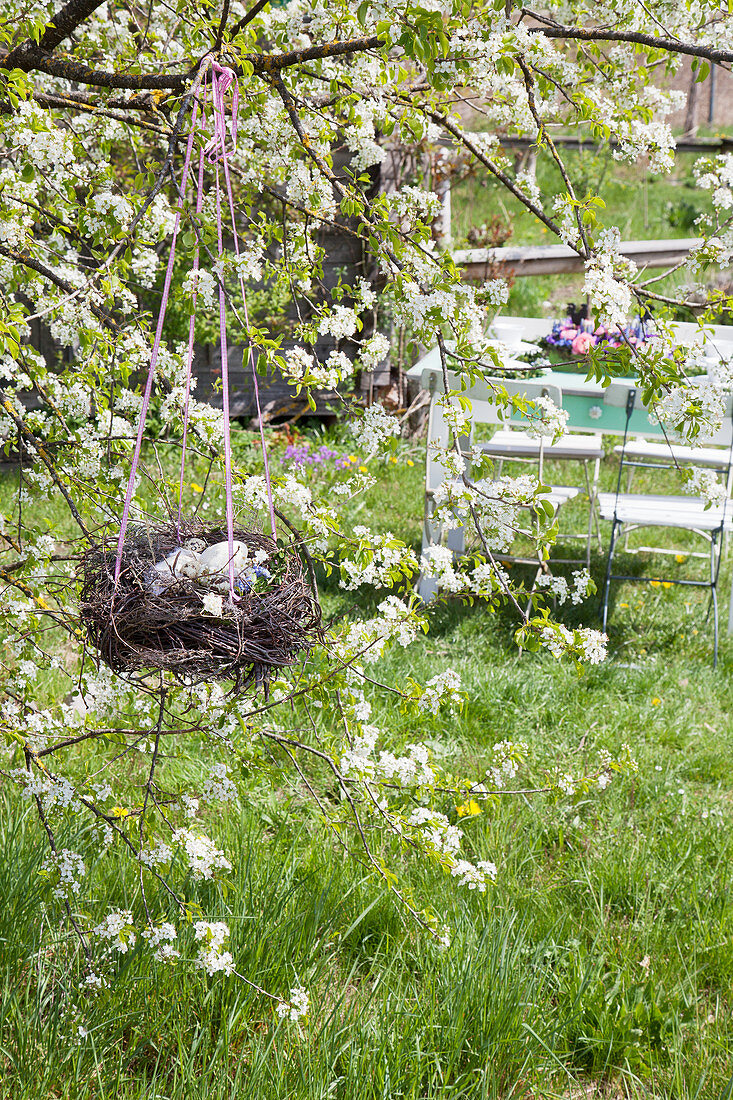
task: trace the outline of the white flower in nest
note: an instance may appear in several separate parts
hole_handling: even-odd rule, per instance
[[[216,594],[212,592],[208,592],[203,598],[203,608],[207,613],[219,618],[223,616],[223,602],[224,596]]]

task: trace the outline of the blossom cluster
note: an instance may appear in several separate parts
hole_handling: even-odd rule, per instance
[[[231,974],[234,968],[234,961],[231,953],[227,948],[230,933],[228,925],[224,922],[210,922],[202,920],[194,922],[194,935],[200,946],[197,958],[197,965],[210,976],[218,973]]]
[[[302,347],[298,346],[285,351],[283,373],[294,383],[326,389],[334,389],[353,373],[353,363],[343,352],[336,350],[330,351],[324,363],[320,363]]]
[[[66,898],[68,891],[72,894],[79,894],[83,879],[86,874],[86,866],[84,860],[80,854],[65,848],[60,851],[52,854],[48,857],[44,865],[44,872],[51,877],[55,871],[56,881],[52,887],[54,895],[58,898]]]
[[[632,296],[628,278],[635,270],[635,266],[629,261],[620,256],[620,234],[618,229],[604,230],[598,237],[592,258],[587,263],[583,291],[590,299],[594,312],[607,328],[623,328],[631,310]],[[618,277],[621,272],[625,278]]]
[[[204,880],[212,880],[222,872],[231,870],[231,863],[209,838],[200,833],[187,829],[179,828],[174,831],[173,836],[174,842],[182,847],[186,855],[189,867],[194,878]]]
[[[376,402],[366,408],[360,418],[351,424],[351,432],[358,437],[361,448],[366,455],[372,455],[378,452],[389,438],[399,434],[400,428],[398,419],[388,413],[380,403]]]
[[[590,594],[596,590],[587,568],[572,572],[572,587],[566,578],[560,575],[555,576],[550,572],[541,572],[535,580],[535,587],[539,589],[546,589],[553,598],[557,600],[560,605],[564,604],[569,598],[573,605],[579,604]]]
[[[218,763],[211,767],[209,776],[204,780],[201,789],[202,797],[209,801],[228,802],[236,800],[238,793],[237,786],[229,776],[229,766],[224,763]]]
[[[128,953],[134,946],[137,941],[137,935],[135,931],[132,912],[128,910],[118,910],[109,912],[104,920],[94,927],[94,935],[108,943],[109,950],[124,954]]]
[[[700,188],[710,191],[712,204],[719,211],[733,210],[733,154],[729,153],[718,154],[714,159],[702,158],[696,162],[693,170],[697,184]]]
[[[693,467],[689,470],[686,486],[687,491],[700,495],[709,504],[713,506],[722,506],[728,498],[728,492],[725,484],[719,480],[717,474],[709,468]]]
[[[559,658],[569,652],[574,653],[579,659],[587,661],[591,664],[597,664],[605,660],[608,637],[603,633],[594,629],[582,627],[572,631],[560,624],[553,624],[541,628],[540,634],[540,642],[554,657]]]
[[[309,1008],[309,997],[306,990],[299,986],[291,989],[289,995],[288,1001],[281,1000],[276,1003],[275,1010],[277,1015],[292,1022],[296,1022],[306,1016],[307,1016]]]
[[[340,587],[351,590],[355,589],[364,584],[375,586],[388,586],[394,580],[417,569],[417,560],[413,551],[388,531],[378,535],[362,524],[353,527],[353,536],[358,542],[358,553],[353,556],[343,554],[339,565],[341,576],[339,583]]]
[[[549,395],[540,395],[533,403],[538,413],[530,417],[527,429],[528,433],[535,437],[545,437],[555,441],[564,433],[569,417],[568,410],[558,407]]]
[[[423,690],[418,699],[419,710],[436,715],[444,703],[451,704],[459,701],[461,697],[461,676],[452,669],[446,669],[426,682]]]
[[[163,922],[159,925],[150,927],[142,931],[142,936],[153,951],[153,956],[156,961],[171,962],[180,957],[180,952],[174,947],[174,943],[177,939],[177,930],[171,922]]]
[[[683,385],[671,385],[655,404],[651,418],[655,418],[674,434],[682,438],[702,443],[716,435],[722,425],[728,399],[727,390],[708,378],[688,379]]]

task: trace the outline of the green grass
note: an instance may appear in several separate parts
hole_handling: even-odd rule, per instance
[[[699,154],[678,153],[674,171],[669,174],[653,174],[642,165],[616,162],[607,151],[596,152],[567,150],[562,156],[578,197],[582,198],[589,193],[600,194],[607,206],[597,212],[600,225],[617,225],[623,239],[679,238],[697,235],[693,223],[696,216],[708,209],[707,195],[696,187],[691,170]],[[472,228],[490,220],[493,215],[502,216],[512,227],[511,245],[553,243],[549,230],[501,185],[481,174],[469,177],[452,190],[453,232],[457,244],[463,243]],[[553,196],[565,190],[559,171],[553,162],[545,156],[538,159],[537,182],[544,206],[549,210]]]
[[[590,193],[600,194],[607,207],[597,211],[599,227],[613,225],[619,228],[622,240],[639,240],[696,237],[701,232],[694,222],[698,215],[709,210],[708,196],[696,187],[691,170],[699,155],[695,153],[677,153],[675,168],[670,174],[653,174],[643,165],[616,162],[607,150],[560,151],[579,199]],[[507,245],[553,244],[557,240],[544,225],[486,172],[467,177],[452,189],[452,227],[455,248],[466,247],[469,232],[498,218],[511,232]],[[562,275],[518,278],[511,288],[506,313],[528,316],[558,316],[568,300],[577,300],[582,290],[583,276]],[[545,210],[551,214],[553,195],[566,192],[559,171],[548,156],[538,157],[537,182]],[[683,272],[661,280],[653,289],[662,294],[675,294],[690,275]]]
[[[238,972],[279,993],[302,981],[312,993],[311,1020],[303,1027],[275,1022],[270,1006],[237,978],[205,979],[184,965],[152,970],[143,951],[122,958],[109,990],[88,1005],[74,989],[79,966],[71,937],[38,872],[45,851],[31,807],[6,787],[0,816],[0,1097],[214,1100],[275,1097],[349,1100],[578,1097],[595,1084],[602,1095],[673,1100],[720,1100],[731,1095],[733,1076],[733,908],[731,896],[733,757],[733,642],[723,633],[719,669],[711,669],[711,631],[705,626],[703,601],[677,589],[625,586],[614,595],[610,661],[581,675],[549,656],[520,655],[511,641],[515,622],[509,613],[457,606],[434,607],[431,632],[406,650],[389,651],[376,671],[381,679],[426,678],[449,666],[460,671],[468,697],[463,711],[415,721],[374,690],[374,721],[397,739],[422,739],[459,773],[482,774],[496,740],[527,740],[534,774],[558,760],[577,770],[600,749],[630,744],[641,765],[637,778],[616,780],[604,794],[554,805],[538,799],[505,799],[464,823],[469,858],[492,858],[499,866],[497,885],[485,896],[462,892],[437,872],[400,865],[403,882],[445,914],[454,934],[450,949],[441,950],[406,922],[397,905],[330,841],[302,793],[252,779],[231,815],[209,814],[204,826],[227,850],[234,864],[232,887],[225,897],[206,885],[189,886],[211,917],[229,922]],[[397,462],[374,466],[380,478],[352,518],[420,544],[422,456],[418,445],[401,449]],[[137,880],[122,863],[107,859],[89,870],[96,898],[112,907],[136,904]],[[322,598],[327,615],[357,615],[371,611],[374,599],[343,591],[324,579]],[[595,600],[562,616],[566,621],[595,626]],[[71,1004],[78,1004],[88,1038],[70,1042]],[[206,748],[195,741],[178,748],[178,768]],[[651,568],[693,568],[652,557]],[[603,466],[603,484],[614,483],[613,459]],[[593,572],[599,580],[603,558],[594,557]]]

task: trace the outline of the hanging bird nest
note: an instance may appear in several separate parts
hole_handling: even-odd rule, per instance
[[[168,670],[180,681],[187,683],[226,679],[235,679],[235,691],[243,691],[253,685],[267,689],[273,670],[289,666],[320,637],[320,609],[297,552],[278,546],[272,538],[254,530],[234,529],[235,600],[231,599],[229,584],[229,552],[226,527],[208,527],[197,521],[184,521],[179,530],[175,522],[130,530],[123,543],[119,579],[115,585],[116,540],[88,550],[81,559],[77,575],[81,584],[80,617],[90,641],[104,663],[117,672]]]

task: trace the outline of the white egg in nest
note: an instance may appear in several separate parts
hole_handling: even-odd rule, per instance
[[[177,547],[162,560],[151,566],[146,575],[146,583],[153,593],[158,595],[166,588],[184,579],[192,580],[198,577],[200,567],[198,554],[189,548]]]
[[[233,540],[231,556],[228,542],[224,541],[207,547],[198,557],[198,578],[200,582],[206,583],[207,579],[219,580],[223,577],[228,578],[230,557],[235,577],[249,565],[249,553],[246,544],[237,540]]]

